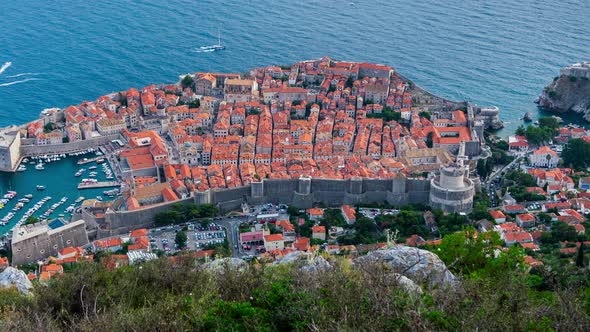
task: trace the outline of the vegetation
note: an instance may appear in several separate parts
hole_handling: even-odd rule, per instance
[[[200,98],[199,100],[198,98],[194,100],[190,103],[189,104],[189,108],[199,108],[200,106]]]
[[[193,78],[189,75],[186,75],[181,81],[181,85],[183,89],[188,87],[192,87],[194,83],[194,82]]]
[[[564,148],[561,156],[564,162],[564,165],[578,169],[583,168],[590,166],[590,144],[582,139],[570,139]]]
[[[490,199],[485,191],[475,193],[477,194],[474,197],[474,204],[472,212],[470,216],[471,219],[477,221],[484,219],[493,220],[492,216],[488,213],[488,207],[490,204]]]
[[[556,244],[562,241],[567,241],[574,242],[578,240],[578,235],[574,227],[569,225],[564,222],[555,222],[552,226],[550,232],[543,232],[539,241],[544,244]]]
[[[52,122],[48,122],[45,126],[44,124],[44,133],[47,133],[52,131],[56,129],[57,128],[56,124]]]
[[[424,294],[408,293],[399,285],[390,267],[378,263],[352,269],[347,259],[329,257],[333,269],[307,273],[292,265],[278,265],[252,264],[249,268],[236,270],[227,265],[217,274],[198,267],[201,263],[187,256],[180,255],[173,261],[163,258],[137,266],[128,266],[109,271],[101,264],[84,263],[77,265],[68,273],[52,278],[47,286],[36,285],[33,296],[24,297],[13,289],[0,290],[0,329],[7,331],[60,330],[91,331],[386,331],[394,330],[415,331],[549,331],[554,330],[581,331],[590,329],[590,286],[587,278],[572,282],[566,276],[581,275],[583,270],[573,265],[565,274],[560,271],[550,271],[541,267],[527,272],[522,263],[523,251],[516,246],[495,256],[495,245],[498,239],[488,232],[475,237],[473,231],[458,233],[445,237],[437,251],[452,271],[463,278],[459,287],[453,290],[423,286]]]
[[[556,118],[552,117],[541,117],[539,120],[539,126],[534,126],[532,125],[525,127],[521,125],[515,131],[516,135],[526,136],[528,142],[535,145],[540,145],[551,140],[556,134],[559,127],[559,124]]]
[[[366,116],[369,118],[382,118],[385,122],[394,121],[399,121],[401,118],[401,113],[399,112],[393,111],[389,106],[388,108],[387,106],[383,108],[382,113],[378,114],[377,113],[369,114]]]
[[[182,204],[178,203],[173,205],[170,209],[157,213],[154,218],[155,225],[159,227],[169,225],[180,224],[191,220],[203,218],[210,218],[215,216],[219,213],[217,207],[211,204],[205,204],[199,205],[192,203]]]
[[[180,249],[185,249],[187,245],[188,239],[186,232],[182,231],[178,231],[175,236],[175,243],[179,250]]]
[[[25,221],[25,225],[33,224],[39,222],[39,219],[37,217],[33,216],[29,216]]]
[[[429,120],[431,120],[431,113],[426,111],[421,111],[420,113],[419,111],[419,116],[425,118]]]

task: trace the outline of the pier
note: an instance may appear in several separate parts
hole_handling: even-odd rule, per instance
[[[90,163],[95,162],[101,159],[105,159],[105,157],[103,156],[97,156],[97,157],[85,159],[82,159],[77,162],[78,165],[82,165]]]
[[[89,183],[82,183],[78,184],[77,188],[80,189],[94,189],[98,188],[115,187],[119,187],[120,183],[116,181],[101,181],[103,182]]]

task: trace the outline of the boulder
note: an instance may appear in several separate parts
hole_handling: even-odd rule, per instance
[[[231,270],[236,270],[241,271],[245,270],[248,266],[247,262],[241,259],[237,258],[223,258],[219,259],[216,259],[207,263],[203,264],[203,268],[204,268],[212,272],[219,273],[223,273],[227,267]]]
[[[356,258],[353,263],[360,266],[373,263],[386,263],[397,273],[410,279],[415,283],[420,284],[425,283],[432,287],[446,288],[447,287],[454,287],[457,283],[457,279],[448,269],[443,261],[435,254],[431,252],[413,247],[401,246],[396,246],[390,248],[374,251],[364,256]]]
[[[30,290],[33,286],[31,282],[27,277],[24,271],[11,267],[7,267],[0,275],[0,286],[4,288],[15,287],[23,294],[28,294]]]
[[[423,292],[422,288],[420,286],[410,279],[398,273],[394,273],[393,277],[397,280],[396,281],[401,288],[405,291],[409,293],[422,294]]]
[[[325,258],[321,256],[299,251],[294,251],[274,261],[272,265],[287,264],[299,264],[301,271],[312,272],[329,270],[332,266]]]

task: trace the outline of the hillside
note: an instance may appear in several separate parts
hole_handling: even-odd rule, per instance
[[[0,289],[0,330],[7,331],[339,331],[434,331],[438,330],[471,331],[556,331],[589,331],[590,290],[586,271],[566,270],[567,280],[558,273],[540,269],[528,271],[522,266],[522,252],[515,247],[491,259],[494,248],[479,238],[463,239],[464,245],[455,246],[460,234],[453,241],[441,244],[448,247],[441,259],[447,262],[450,272],[437,256],[424,250],[403,247],[381,250],[353,259],[341,256],[286,257],[275,263],[247,263],[238,259],[219,259],[212,262],[196,261],[188,256],[156,260],[137,266],[126,266],[111,270],[106,268],[107,264],[85,263],[74,266],[60,277],[52,278],[48,285],[37,284],[29,296],[22,296],[14,289]],[[408,260],[408,253],[418,261]]]
[[[538,100],[539,106],[546,109],[558,112],[567,112],[571,111],[581,114],[586,121],[590,121],[590,81],[586,78],[579,78],[572,76],[561,75],[555,78],[554,81],[545,88]]]

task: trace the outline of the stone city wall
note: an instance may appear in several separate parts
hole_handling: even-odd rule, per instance
[[[89,242],[85,222],[78,225],[70,227],[65,227],[61,230],[49,232],[43,232],[36,236],[15,242],[12,242],[12,254],[13,252],[12,264],[17,265],[29,262],[34,262],[50,256],[57,256],[59,251],[67,247],[72,246],[76,247],[85,245]]]
[[[228,189],[218,190],[213,190],[197,193],[192,197],[181,200],[180,203],[216,204],[222,213],[240,209],[242,203],[259,204],[268,202],[294,205],[300,208],[307,208],[319,203],[336,207],[344,204],[357,205],[363,203],[387,203],[400,206],[413,203],[419,203],[428,204],[429,199],[430,183],[425,179],[408,179],[404,178],[388,179],[366,179],[356,178],[351,180],[329,179],[263,179],[261,189],[260,184],[256,185],[255,195],[263,194],[258,197],[253,197],[251,185]],[[98,238],[121,234],[125,234],[134,229],[153,226],[155,214],[168,209],[177,202],[163,203],[151,207],[133,211],[108,211],[105,215],[105,224],[101,225],[97,233]],[[299,190],[306,190],[309,181],[310,193],[303,193]]]
[[[97,238],[103,238],[116,235],[126,234],[135,229],[142,228],[150,228],[154,227],[154,218],[157,213],[170,209],[172,205],[180,203],[181,204],[185,204],[195,202],[194,197],[189,197],[178,201],[161,203],[145,208],[132,211],[114,211],[110,210],[105,213],[105,223],[99,226],[97,233]]]

